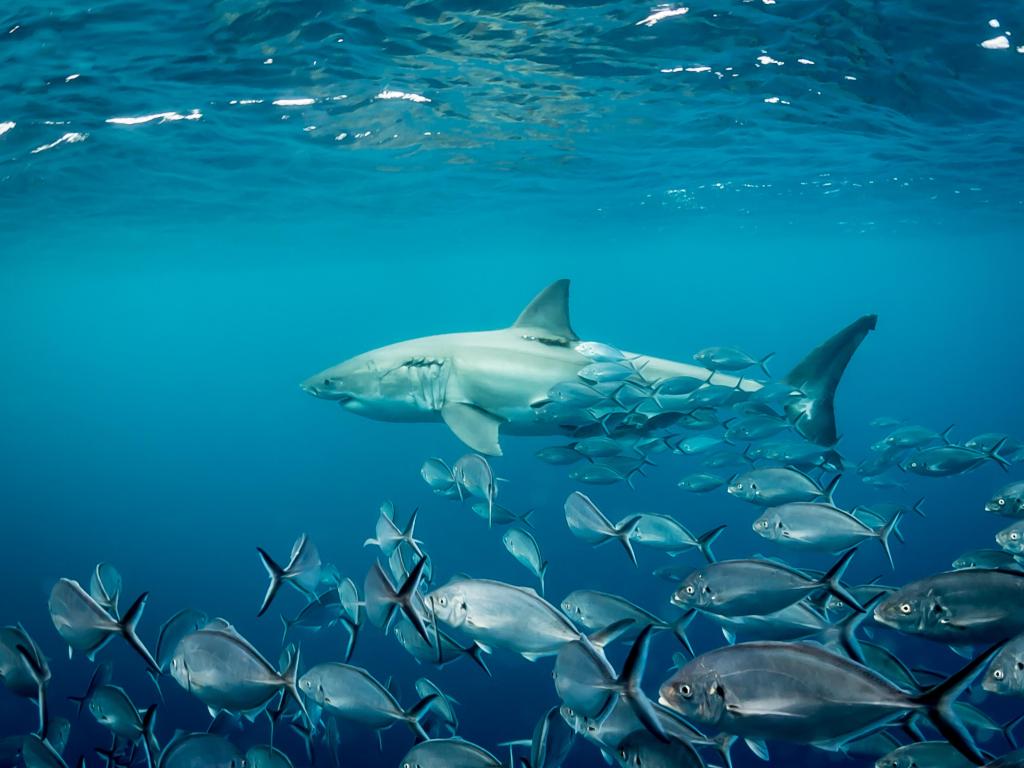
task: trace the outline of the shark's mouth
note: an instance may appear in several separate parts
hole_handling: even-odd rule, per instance
[[[341,394],[334,398],[338,403],[342,407],[356,399],[354,395],[348,394]]]

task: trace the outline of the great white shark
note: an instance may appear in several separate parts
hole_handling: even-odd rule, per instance
[[[444,422],[460,440],[476,452],[501,456],[500,434],[534,435],[566,434],[558,422],[542,417],[539,407],[548,401],[548,392],[559,383],[578,380],[577,373],[592,361],[575,349],[580,339],[571,327],[568,304],[569,281],[563,278],[544,289],[528,304],[511,327],[498,330],[444,334],[407,340],[365,352],[314,375],[299,386],[314,397],[338,402],[346,410],[374,420],[397,422]],[[815,348],[781,380],[803,394],[786,405],[786,415],[800,434],[816,444],[833,445],[837,439],[833,401],[839,380],[854,352],[876,323],[876,315],[864,315]],[[752,393],[765,385],[759,381],[711,371],[701,366],[626,352],[648,381],[683,376]]]

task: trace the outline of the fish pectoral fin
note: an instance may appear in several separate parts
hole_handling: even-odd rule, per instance
[[[441,410],[441,414],[445,423],[458,438],[473,450],[487,455],[496,456],[502,455],[499,439],[499,428],[504,420],[497,416],[472,404],[463,402],[451,402],[445,404]]]

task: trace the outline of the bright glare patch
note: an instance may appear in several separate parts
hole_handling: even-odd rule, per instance
[[[66,133],[58,139],[51,143],[42,145],[31,150],[31,154],[36,154],[48,150],[65,143],[69,144],[78,143],[86,140],[88,134],[75,132]]]
[[[815,62],[811,60],[805,58],[801,58],[797,60],[797,63],[804,65],[814,65]]]
[[[781,99],[780,97],[775,96],[771,97],[766,97],[763,102],[770,104],[775,104],[788,105],[791,103],[789,101]]]
[[[9,131],[13,129],[16,125],[16,123],[12,121],[6,122],[0,122],[0,136],[2,136]]]
[[[315,99],[311,98],[297,98],[293,99],[277,99],[272,102],[273,105],[286,107],[293,106],[307,106],[315,103]]]
[[[174,112],[167,112],[141,116],[129,117],[117,117],[106,119],[106,123],[122,125],[134,125],[143,124],[154,121],[164,122],[186,120],[198,120],[202,118],[202,113],[197,109],[193,109],[189,114],[185,115]]]
[[[667,6],[660,6],[652,10],[653,11],[645,18],[637,22],[635,26],[643,26],[652,27],[659,22],[667,18],[684,15],[690,10],[686,7],[674,8]]]
[[[79,78],[81,74],[77,73],[75,73],[66,77],[65,80],[66,83],[71,82]]]
[[[986,40],[981,43],[981,47],[991,50],[997,50],[1008,49],[1010,46],[1008,38],[1004,35],[1002,35]]]
[[[993,18],[988,21],[988,25],[992,28],[997,28],[1001,25],[1000,24],[998,20]]]
[[[385,90],[376,95],[376,99],[386,100],[395,99],[411,101],[417,103],[430,103],[431,99],[415,93],[410,93],[393,90]]]

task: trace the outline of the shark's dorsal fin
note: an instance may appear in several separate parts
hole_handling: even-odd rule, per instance
[[[569,288],[570,280],[560,279],[551,284],[539,293],[521,313],[512,327],[542,330],[555,337],[575,342],[578,338],[571,326],[568,305]]]

